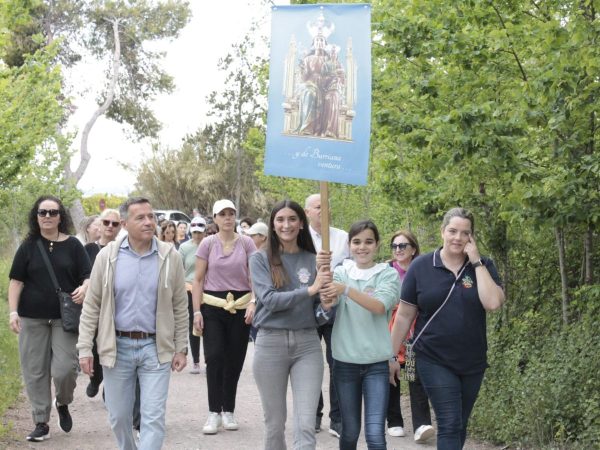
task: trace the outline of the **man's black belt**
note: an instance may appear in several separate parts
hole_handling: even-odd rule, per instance
[[[141,331],[122,331],[116,330],[116,335],[120,337],[126,337],[132,339],[146,339],[150,337],[154,337],[156,333],[149,333]]]

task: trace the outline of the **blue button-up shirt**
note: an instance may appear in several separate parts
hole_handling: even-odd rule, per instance
[[[149,333],[156,333],[156,316],[159,276],[159,258],[156,240],[153,239],[150,251],[140,256],[130,247],[128,239],[124,239],[120,247],[116,263],[114,280],[115,308],[115,329],[121,331],[141,331]]]

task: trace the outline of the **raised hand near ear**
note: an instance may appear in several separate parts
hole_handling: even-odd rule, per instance
[[[474,263],[480,260],[480,254],[478,250],[476,242],[474,237],[471,235],[469,239],[469,241],[465,246],[463,252],[468,256],[470,263]]]

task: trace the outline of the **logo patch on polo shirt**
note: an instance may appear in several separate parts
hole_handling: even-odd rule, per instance
[[[297,273],[298,278],[301,284],[307,284],[309,281],[310,277],[310,273],[308,269],[306,268],[300,268]]]
[[[366,287],[363,292],[372,297],[373,296],[375,292],[375,288],[373,287]]]
[[[473,286],[473,281],[469,275],[467,275],[463,277],[462,280],[463,287],[468,288],[472,288]]]

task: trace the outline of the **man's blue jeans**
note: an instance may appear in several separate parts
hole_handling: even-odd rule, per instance
[[[438,428],[437,437],[437,450],[459,450],[463,448],[466,438],[468,420],[475,403],[483,378],[484,372],[466,375],[457,375],[444,366],[432,362],[417,356],[417,367],[418,375],[427,393],[436,415]]]
[[[342,433],[340,437],[340,450],[356,450],[361,427],[362,398],[364,397],[365,405],[365,438],[369,450],[377,450],[386,449],[385,430],[385,425],[389,388],[389,376],[388,361],[384,361],[370,364],[354,364],[334,360],[333,367],[333,376],[339,403],[342,423]]]
[[[140,439],[139,447],[144,450],[161,449],[165,435],[165,419],[166,405],[170,376],[171,362],[160,364],[158,360],[155,338],[139,339],[132,339],[124,337],[117,337],[117,358],[115,366],[110,368],[104,365],[105,403],[108,410],[111,427],[121,450],[134,450],[138,448],[133,435],[133,425],[132,412],[135,399],[136,379],[139,379],[140,389],[140,402],[141,416]]]

